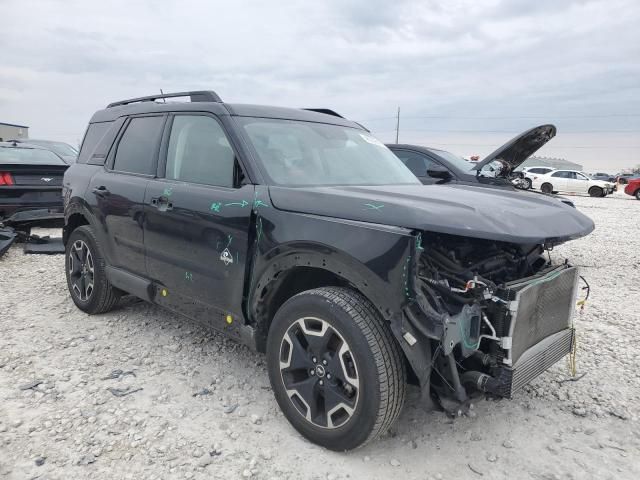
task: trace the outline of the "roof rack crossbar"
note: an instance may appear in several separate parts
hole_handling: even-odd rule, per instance
[[[181,92],[161,94],[128,99],[108,104],[107,108],[126,105],[134,103],[153,101],[161,99],[180,97],[190,97],[190,102],[222,102],[221,98],[213,91],[191,91],[187,92]]]

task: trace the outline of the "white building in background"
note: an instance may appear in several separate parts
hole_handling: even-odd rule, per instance
[[[546,157],[532,156],[519,166],[519,170],[524,167],[542,166],[546,166],[558,169],[573,170],[582,171],[584,166],[561,158]]]
[[[13,124],[0,122],[0,141],[5,141],[13,139],[28,139],[28,126],[20,125]]]

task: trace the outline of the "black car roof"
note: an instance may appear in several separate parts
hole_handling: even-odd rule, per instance
[[[230,104],[219,102],[172,102],[162,103],[155,101],[146,101],[137,103],[118,105],[97,111],[91,119],[91,123],[112,121],[122,116],[136,114],[173,112],[180,111],[197,112],[209,112],[221,115],[256,117],[305,121],[337,125],[355,128],[362,130],[363,129],[359,124],[338,116],[301,109],[261,105],[241,104]]]

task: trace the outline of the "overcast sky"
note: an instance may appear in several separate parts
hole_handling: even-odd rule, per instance
[[[434,146],[463,155],[486,154],[522,130],[547,122],[558,126],[558,135],[538,154],[562,157],[583,164],[587,170],[604,169],[612,172],[640,163],[640,2],[633,0],[556,1],[552,0],[456,1],[345,0],[325,1],[223,1],[200,0],[162,1],[56,1],[0,0],[0,121],[29,125],[31,138],[61,139],[77,145],[93,112],[111,101],[165,91],[215,89],[225,101],[293,106],[328,107],[368,126],[382,141],[395,141],[395,111],[401,107],[400,141]]]

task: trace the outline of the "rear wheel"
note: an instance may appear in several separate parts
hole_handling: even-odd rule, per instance
[[[595,186],[590,188],[588,192],[591,197],[604,197],[605,195],[604,190],[599,187]]]
[[[549,183],[543,183],[541,187],[541,191],[544,193],[550,194],[553,192],[553,188],[551,184]]]
[[[359,293],[343,288],[326,287],[303,292],[289,299],[278,311],[270,328],[267,346],[269,376],[277,402],[288,420],[301,434],[313,442],[332,450],[343,451],[358,447],[384,433],[398,417],[405,399],[406,375],[402,355],[388,325],[379,315],[371,303]]]
[[[65,252],[65,268],[68,287],[72,298],[77,307],[90,314],[102,313],[111,310],[117,303],[122,293],[111,285],[106,276],[104,259],[100,251],[98,242],[93,232],[89,226],[80,226],[72,232],[67,242]]]

